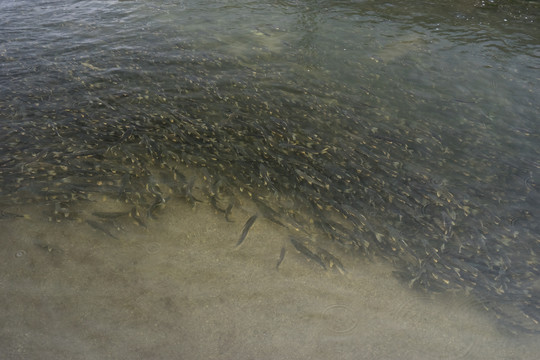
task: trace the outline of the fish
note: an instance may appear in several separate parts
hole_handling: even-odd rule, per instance
[[[324,262],[331,268],[336,268],[343,276],[346,272],[346,271],[343,265],[340,260],[333,255],[327,251],[321,248],[317,248],[317,254],[321,259]]]
[[[189,181],[184,187],[184,194],[188,202],[189,203],[194,207],[196,202],[202,202],[202,201],[194,197],[193,193],[193,189],[195,181],[195,177],[192,177]]]
[[[286,250],[286,248],[282,246],[279,258],[276,265],[276,269],[278,269],[280,265],[283,261],[285,256]]]
[[[158,196],[160,197],[156,197],[154,201],[150,206],[147,211],[147,216],[154,219],[156,218],[155,215],[155,211],[165,206],[166,199],[162,198],[164,197]]]
[[[122,212],[92,212],[92,216],[93,215],[100,218],[111,219],[117,218],[123,216],[129,215],[131,213],[128,211],[124,211]]]
[[[248,232],[253,225],[258,216],[255,214],[248,219],[245,224],[238,242],[237,241],[236,247],[240,246],[242,244],[246,237],[248,233]]]
[[[107,229],[103,226],[97,222],[92,220],[86,220],[86,221],[89,225],[95,229],[100,231],[115,239],[119,240],[118,237],[117,237],[114,235]]]
[[[229,217],[232,211],[234,204],[232,201],[227,207],[225,210],[225,217],[226,221],[231,222],[233,222]]]
[[[327,268],[321,258],[310,250],[297,239],[291,236],[290,240],[293,245],[296,249],[297,250],[304,255],[309,259],[313,260],[322,267],[326,270]]]
[[[142,219],[136,207],[133,207],[129,214],[137,223],[140,226],[146,227],[146,225]]]
[[[260,211],[265,218],[281,226],[286,226],[279,220],[279,216],[280,217],[278,212],[274,210],[260,199],[254,196],[253,200],[257,206],[259,211]]]
[[[24,215],[22,215],[5,211],[1,210],[0,213],[0,219],[6,219],[21,218],[26,216]]]
[[[34,242],[35,245],[48,253],[53,253],[54,255],[58,255],[63,253],[63,250],[55,246],[50,245],[46,243],[38,242]]]

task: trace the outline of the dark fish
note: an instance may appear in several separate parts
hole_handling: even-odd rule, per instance
[[[134,128],[133,127],[129,127],[122,135],[118,142],[119,143],[121,143],[127,140],[132,136],[134,132]]]
[[[224,209],[220,208],[218,205],[218,200],[216,195],[210,195],[210,203],[214,209],[220,212],[224,212]]]
[[[260,199],[254,196],[253,200],[257,206],[259,210],[265,218],[279,225],[284,226],[286,226],[279,220],[279,213],[267,205]]]
[[[141,226],[146,227],[146,225],[142,219],[136,207],[133,207],[129,214],[137,223],[137,224]]]
[[[173,176],[174,180],[182,184],[186,184],[187,182],[185,175],[179,171],[175,168],[173,170]],[[177,156],[176,153],[175,156]]]
[[[293,245],[299,252],[303,254],[308,258],[313,260],[326,270],[326,266],[322,260],[319,256],[315,254],[305,246],[298,240],[292,237],[291,236],[290,240]]]
[[[346,272],[346,271],[343,265],[340,260],[333,255],[327,251],[321,248],[317,248],[317,253],[323,262],[325,262],[330,268],[334,268],[335,267],[343,276]]]
[[[100,218],[111,219],[117,218],[123,216],[129,215],[130,212],[129,211],[125,211],[123,212],[92,212],[92,216],[93,215]]]
[[[308,184],[312,185],[313,184],[317,185],[323,188],[327,188],[328,185],[326,185],[317,180],[306,173],[298,169],[295,169],[295,171],[299,177],[299,178],[304,180],[308,182]]]
[[[273,183],[271,179],[270,174],[267,168],[262,164],[260,164],[259,167],[259,171],[260,175],[264,182],[264,185],[267,186],[271,185]]]
[[[38,242],[35,243],[35,245],[48,253],[51,253],[55,255],[58,255],[63,253],[63,250],[55,246],[50,245],[46,243]]]
[[[166,206],[165,205],[166,199],[165,199],[162,197],[156,197],[154,201],[150,206],[147,211],[148,217],[151,218],[155,219],[156,218],[155,215],[156,210],[161,209]]]
[[[194,207],[196,202],[200,202],[202,201],[194,197],[193,193],[193,189],[195,181],[195,177],[192,177],[189,181],[184,187],[185,196],[188,202]]]
[[[232,209],[234,205],[234,204],[232,201],[227,207],[225,210],[225,218],[228,222],[232,222],[229,217],[231,213]]]
[[[210,195],[210,203],[214,209],[218,211],[219,212],[224,213],[227,220],[228,221],[230,221],[227,216],[229,215],[231,210],[232,210],[233,204],[232,202],[228,204],[227,208],[223,209],[225,208],[220,207],[220,202],[222,205],[223,201],[224,200],[220,200],[217,194],[212,194],[214,195]]]
[[[86,222],[93,228],[102,232],[113,238],[119,240],[117,239],[119,238],[114,235],[107,229],[99,223],[92,220],[87,220]]]
[[[21,215],[4,211],[2,211],[4,210],[0,211],[0,219],[11,219],[20,217],[24,217],[24,215]]]
[[[279,258],[276,265],[276,269],[278,269],[281,263],[283,262],[286,251],[285,247],[282,247],[281,250]]]
[[[255,214],[248,219],[245,224],[240,237],[239,240],[236,245],[237,247],[240,246],[245,239],[248,233],[248,232],[254,223],[257,218],[257,215]]]

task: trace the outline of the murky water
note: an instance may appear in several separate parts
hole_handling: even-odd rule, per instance
[[[539,43],[537,2],[400,2],[279,1],[268,3],[241,1],[5,1],[0,4],[0,200],[2,239],[1,303],[3,308],[0,346],[8,358],[285,358],[327,357],[360,358],[535,358],[540,317],[538,186]],[[252,227],[243,225],[257,213]],[[246,238],[236,247],[244,228]]]

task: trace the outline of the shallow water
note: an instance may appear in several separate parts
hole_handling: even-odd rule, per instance
[[[323,269],[297,252],[288,242],[287,232],[264,220],[256,221],[243,245],[235,247],[244,220],[252,210],[240,211],[228,222],[206,205],[194,209],[177,203],[143,231],[129,231],[130,223],[125,223],[117,241],[79,223],[60,224],[42,221],[29,228],[27,221],[17,220],[4,228],[1,277],[2,330],[1,343],[4,359],[125,358],[215,358],[219,359],[248,358],[320,358],[332,356],[347,359],[381,359],[397,357],[407,359],[483,359],[534,358],[539,349],[534,337],[501,333],[482,305],[472,298],[459,293],[433,295],[416,293],[397,281],[388,265],[345,254],[339,254],[348,272],[344,275]],[[282,245],[286,248],[285,258],[277,270],[276,265]]]
[[[534,358],[540,318],[538,194],[538,88],[539,50],[537,2],[351,2],[150,1],[7,1],[0,4],[0,224],[2,236],[2,324],[0,344],[9,358],[171,358],[278,358],[289,357],[392,358]],[[235,247],[247,218],[259,214],[242,245]],[[308,250],[294,246],[291,236]],[[275,268],[283,248],[283,262]]]

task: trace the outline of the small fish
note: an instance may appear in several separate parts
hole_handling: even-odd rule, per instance
[[[147,211],[147,217],[155,219],[156,218],[155,215],[156,210],[164,208],[165,206],[166,199],[160,196],[161,197],[156,197],[156,198],[152,204],[150,206]]]
[[[129,215],[130,212],[129,211],[125,211],[123,212],[92,212],[92,216],[93,215],[100,218],[110,219],[114,219],[122,216]]]
[[[240,237],[239,240],[236,245],[237,247],[240,246],[245,239],[248,233],[248,232],[254,223],[257,218],[257,215],[255,214],[248,219],[245,224]]]
[[[263,202],[260,198],[254,197],[253,200],[257,206],[259,210],[265,218],[281,226],[285,226],[279,219],[278,221],[279,216],[278,212],[274,210]]]
[[[17,214],[5,211],[1,210],[3,211],[0,211],[0,219],[10,219],[22,217],[26,217],[23,215]]]
[[[197,201],[198,202],[202,202],[202,201],[194,197],[193,192],[193,190],[195,182],[195,178],[193,176],[189,181],[184,187],[185,196],[188,202],[189,203],[194,207]]]
[[[315,254],[305,246],[298,240],[292,237],[291,236],[290,240],[293,245],[299,252],[303,254],[310,259],[314,260],[317,263],[326,270],[326,266],[322,260],[319,256]]]
[[[95,229],[100,231],[104,233],[113,238],[118,240],[118,237],[114,236],[110,231],[97,222],[96,222],[92,220],[87,220],[86,222]]]
[[[220,212],[224,212],[224,210],[217,205],[218,201],[216,195],[210,195],[210,203],[214,209]]]
[[[223,204],[223,200],[220,200],[219,195],[216,193],[210,195],[210,203],[214,209],[218,211],[219,212],[226,214],[225,215],[226,220],[230,222],[229,218],[228,217],[233,206],[233,204],[231,201],[225,209],[218,205]]]
[[[280,265],[283,261],[285,256],[286,251],[285,247],[282,247],[281,250],[279,258],[276,265],[276,269],[278,269]]]
[[[346,272],[346,271],[343,265],[340,260],[333,255],[327,251],[321,248],[317,248],[317,254],[321,259],[324,262],[331,268],[336,268],[343,276]]]
[[[40,242],[36,242],[35,245],[48,253],[51,253],[55,255],[58,255],[63,253],[63,250],[54,246],[48,245],[50,244]]]
[[[129,214],[137,223],[140,226],[146,227],[146,225],[142,219],[136,207],[133,207]]]
[[[80,64],[94,71],[99,71],[104,70],[91,64],[87,62],[83,62]]]
[[[229,217],[231,213],[232,209],[234,205],[233,201],[232,203],[231,201],[225,210],[225,217],[226,221],[231,222],[233,222]]]

